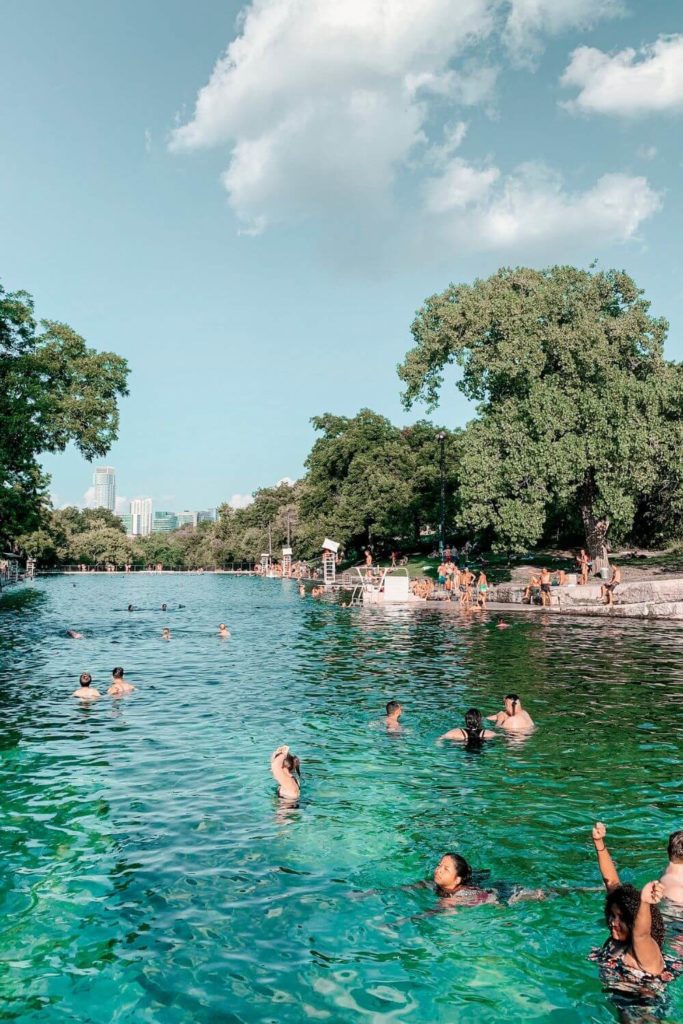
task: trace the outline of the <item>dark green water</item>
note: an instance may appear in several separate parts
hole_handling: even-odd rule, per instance
[[[509,631],[497,631],[487,619],[436,610],[350,610],[302,599],[289,583],[219,577],[93,577],[52,579],[0,599],[0,718],[2,846],[0,865],[0,1019],[27,1022],[130,1022],[415,1024],[496,1021],[604,1022],[619,1019],[586,954],[606,937],[600,891],[582,891],[600,883],[589,840],[592,822],[601,817],[623,878],[641,885],[662,870],[668,832],[683,826],[680,750],[683,737],[683,630],[679,625],[520,616]],[[401,888],[427,877],[445,850],[458,850],[493,880],[569,891],[543,902],[465,908],[452,915],[424,915],[436,903],[430,890]],[[509,689],[519,691],[540,729],[523,744],[501,739],[477,755],[435,743],[471,703],[493,713]],[[283,741],[303,758],[304,798],[296,811],[279,808],[268,766],[270,752]],[[141,689],[129,699],[84,707],[69,696],[84,669],[104,690],[117,663]],[[396,696],[406,706],[404,735],[389,737],[377,724],[385,701]],[[683,979],[670,987],[669,1021],[683,1021]],[[219,621],[228,621],[233,637],[221,642],[215,633]],[[63,636],[69,626],[87,632],[82,643]],[[159,639],[166,624],[174,634],[169,644]],[[184,610],[156,611],[163,601]],[[148,610],[127,614],[129,601]]]

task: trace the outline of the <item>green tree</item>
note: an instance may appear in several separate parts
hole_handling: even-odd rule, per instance
[[[471,285],[452,286],[427,300],[411,326],[415,344],[399,368],[406,408],[421,398],[431,407],[437,405],[446,365],[457,362],[463,373],[456,387],[477,404],[479,418],[469,425],[462,437],[460,519],[464,526],[493,532],[499,547],[517,551],[539,541],[552,508],[574,506],[579,509],[592,558],[606,561],[607,536],[623,537],[631,530],[639,501],[655,488],[661,473],[670,470],[672,450],[680,451],[682,397],[678,367],[664,359],[663,348],[668,325],[664,319],[652,317],[642,292],[624,271],[592,272],[569,267],[555,267],[540,271],[525,268],[504,269]]]
[[[125,359],[108,352],[98,353],[67,325],[46,319],[36,324],[32,297],[26,292],[7,293],[0,285],[0,540],[4,542],[39,525],[47,507],[46,491],[48,479],[41,471],[38,459],[41,454],[63,451],[72,441],[87,459],[105,455],[117,434],[119,419],[117,399],[127,393],[128,368]]]

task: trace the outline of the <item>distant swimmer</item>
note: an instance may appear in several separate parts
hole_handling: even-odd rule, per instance
[[[534,723],[529,714],[523,709],[519,696],[513,693],[509,693],[504,698],[504,709],[496,714],[488,716],[488,721],[494,721],[496,725],[509,732],[531,732],[535,727]]]
[[[218,635],[222,638],[230,638],[230,633],[225,623],[221,623],[219,626]]]
[[[72,696],[85,700],[92,700],[100,697],[101,695],[97,689],[91,686],[92,680],[91,674],[87,673],[82,673],[79,679],[80,687],[73,692]]]
[[[278,793],[281,798],[289,800],[295,800],[299,798],[301,789],[300,778],[300,762],[299,758],[291,754],[288,745],[280,745],[271,756],[271,771],[279,786]]]
[[[162,603],[161,608],[162,611],[167,611],[167,605],[166,603]]]
[[[82,633],[72,630],[67,630],[66,635],[75,640],[80,640],[84,639],[84,635]]]
[[[179,604],[178,607],[178,609],[184,609],[186,606],[183,604]]]
[[[306,594],[305,587],[303,583],[304,582],[300,582],[298,588],[300,597],[305,597],[305,592]]]
[[[511,624],[503,620],[502,618],[498,617],[496,624],[496,628],[501,629],[506,629],[511,627]]]
[[[124,679],[124,669],[121,667],[117,667],[112,670],[112,683],[107,693],[113,696],[121,696],[132,692],[137,688]]]
[[[126,611],[131,612],[135,610],[133,605],[131,604],[129,604]]]
[[[171,632],[169,628],[164,628],[162,631],[162,639],[165,640],[170,640],[171,638]]]
[[[441,736],[441,740],[447,739],[465,743],[468,748],[473,749],[481,746],[483,742],[496,737],[496,733],[486,729],[483,725],[481,712],[475,708],[469,708],[465,715],[465,725],[451,730]]]
[[[385,724],[388,732],[396,732],[401,731],[402,727],[399,722],[403,709],[399,702],[393,700],[386,703],[386,715]]]

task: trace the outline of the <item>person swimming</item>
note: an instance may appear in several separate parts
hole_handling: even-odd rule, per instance
[[[386,704],[386,713],[385,724],[388,732],[399,732],[402,728],[399,721],[403,711],[401,704],[393,699]]]
[[[112,671],[112,682],[107,692],[110,696],[122,696],[132,692],[137,688],[124,679],[124,669],[121,667],[115,667]]]
[[[219,626],[218,633],[219,637],[224,638],[230,638],[230,633],[225,623],[221,623]]]
[[[673,903],[683,905],[683,830],[678,830],[669,836],[667,852],[668,856],[668,866],[660,878],[660,882],[663,887],[665,899]]]
[[[91,686],[92,681],[92,677],[90,673],[82,673],[79,679],[80,686],[71,695],[84,700],[93,700],[99,698],[101,695],[97,689]]]
[[[498,617],[496,623],[496,628],[501,629],[506,629],[511,627],[511,624],[505,621],[500,617]]]
[[[484,903],[497,902],[497,897],[495,893],[484,889],[473,882],[473,872],[465,858],[458,854],[449,852],[443,855],[439,861],[434,871],[433,880],[437,894],[443,902],[440,909],[447,909],[455,905],[472,906]]]
[[[162,630],[162,634],[161,636],[163,640],[170,640],[171,638],[171,632],[169,628],[165,628]]]
[[[167,605],[166,603],[162,603],[161,608],[162,611],[165,612],[167,611]]]
[[[496,737],[496,733],[483,727],[481,710],[474,708],[469,708],[465,715],[465,726],[450,730],[438,738],[442,740],[447,739],[465,743],[468,749],[480,748],[484,740],[489,740]]]
[[[487,716],[489,721],[493,721],[496,725],[508,732],[529,732],[535,729],[535,725],[529,714],[523,709],[519,695],[512,693],[507,693],[504,698],[504,709],[493,715]]]
[[[300,796],[301,784],[300,759],[291,753],[287,745],[281,745],[272,753],[270,765],[272,774],[278,784],[278,794],[281,798],[289,800],[297,800]]]
[[[78,631],[70,630],[66,630],[66,635],[75,640],[80,640],[84,639],[84,635]]]
[[[133,605],[131,604],[130,603],[127,607],[127,611],[130,612],[134,611],[135,609]]]

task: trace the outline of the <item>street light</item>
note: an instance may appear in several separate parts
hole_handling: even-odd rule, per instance
[[[446,435],[442,430],[437,436],[440,446],[440,483],[441,487],[440,500],[440,524],[439,547],[440,558],[442,561],[444,556],[445,524],[445,443]]]

